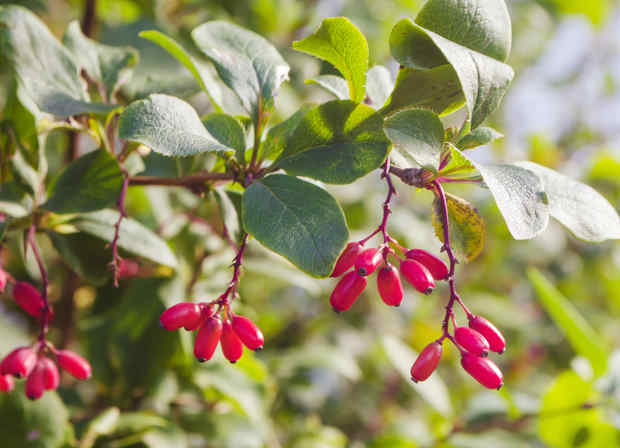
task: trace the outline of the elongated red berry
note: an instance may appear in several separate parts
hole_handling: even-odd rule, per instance
[[[490,322],[482,316],[472,316],[469,320],[469,327],[472,328],[482,334],[488,342],[491,350],[497,353],[502,353],[505,351],[506,345],[505,339],[501,332]]]
[[[16,282],[13,289],[13,297],[16,303],[29,314],[35,317],[41,317],[44,304],[41,294],[32,284],[25,282]]]
[[[442,356],[442,344],[436,341],[427,345],[420,353],[411,368],[411,377],[414,382],[425,381],[435,370]]]
[[[211,359],[220,340],[222,329],[222,323],[219,317],[215,316],[212,316],[205,321],[200,328],[196,336],[194,343],[194,354],[198,361],[203,362],[207,361]]]
[[[363,251],[359,254],[355,262],[355,269],[359,276],[367,276],[373,273],[379,266],[383,260],[383,256],[381,251],[376,248],[371,248]]]
[[[119,279],[124,279],[134,277],[138,274],[140,267],[138,263],[134,260],[130,259],[121,259],[119,265],[118,275]]]
[[[330,298],[330,303],[335,312],[342,312],[348,310],[362,293],[367,284],[367,279],[361,276],[355,271],[351,271],[342,277],[332,292]]]
[[[465,353],[461,359],[461,365],[468,373],[482,385],[490,389],[500,389],[503,384],[503,376],[501,371],[496,364],[487,358],[479,357],[469,353]]]
[[[14,387],[14,380],[12,376],[8,375],[0,375],[0,391],[5,392],[10,392]]]
[[[4,269],[0,268],[0,293],[3,293],[5,289],[9,279],[9,275]]]
[[[234,363],[242,356],[243,350],[243,343],[236,334],[233,329],[231,322],[227,320],[223,324],[221,338],[221,345],[222,351],[224,355],[229,362]]]
[[[435,280],[443,280],[447,278],[449,274],[449,270],[446,264],[438,257],[422,249],[411,249],[405,253],[406,258],[417,261],[424,265],[430,272]]]
[[[43,394],[45,390],[44,379],[44,368],[38,361],[36,365],[28,376],[26,380],[25,391],[27,397],[31,400],[35,400],[40,398]]]
[[[160,317],[160,323],[163,328],[170,331],[177,330],[182,327],[194,329],[198,327],[201,321],[201,310],[198,304],[191,302],[181,302],[165,310]]]
[[[58,388],[59,382],[59,372],[57,367],[55,363],[49,358],[45,357],[41,357],[37,364],[40,365],[43,370],[44,388],[47,390],[54,390]]]
[[[383,301],[390,306],[398,306],[401,304],[403,297],[403,289],[398,269],[389,263],[388,265],[380,269],[377,278],[377,284],[378,290]]]
[[[257,351],[262,349],[264,344],[264,338],[260,329],[248,318],[241,316],[234,316],[232,320],[232,327],[235,333],[245,346],[250,349]]]
[[[27,377],[35,366],[37,359],[36,352],[29,347],[21,347],[14,350],[5,357],[0,365],[0,374],[4,375],[8,374],[20,378]]]
[[[473,329],[468,327],[461,326],[456,328],[454,334],[456,342],[470,353],[477,356],[484,357],[488,356],[489,344],[482,334]]]
[[[422,264],[414,260],[406,259],[401,262],[400,269],[403,276],[414,288],[423,293],[429,295],[433,290],[435,286],[433,277],[429,270]]]
[[[352,267],[355,263],[358,257],[362,250],[362,245],[358,242],[350,242],[346,247],[338,259],[331,275],[331,277],[339,277]]]
[[[88,361],[73,351],[67,350],[61,350],[56,352],[56,355],[59,366],[77,379],[84,380],[90,378],[91,374],[91,367]]]

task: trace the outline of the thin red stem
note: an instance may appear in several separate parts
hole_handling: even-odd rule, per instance
[[[244,237],[235,257],[234,257],[232,266],[234,267],[233,276],[226,291],[215,301],[221,306],[228,307],[229,303],[235,298],[239,282],[244,253],[246,248],[249,237],[249,233],[245,233]]]
[[[450,241],[450,234],[448,210],[447,202],[445,193],[441,184],[438,180],[434,180],[432,183],[439,200],[441,208],[441,218],[444,240],[443,249],[448,255],[450,263],[449,273],[447,279],[449,283],[450,291],[450,298],[446,307],[446,313],[442,325],[443,334],[440,339],[447,338],[454,342],[449,333],[449,322],[450,318],[453,314],[453,308],[454,302],[457,302],[463,309],[469,319],[472,315],[471,313],[461,300],[456,290],[454,275],[456,265],[458,262],[453,252]]]
[[[39,337],[39,341],[44,342],[48,328],[50,313],[50,307],[48,299],[48,293],[49,281],[47,273],[42,261],[35,237],[36,228],[34,224],[29,228],[28,235],[28,242],[32,249],[33,253],[41,274],[42,282],[42,286],[41,293],[44,306],[41,312],[41,329]]]

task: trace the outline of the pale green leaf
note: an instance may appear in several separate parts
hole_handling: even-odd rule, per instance
[[[495,140],[504,137],[501,133],[492,128],[480,126],[462,137],[456,144],[460,149],[464,150],[474,148],[479,146],[488,144]]]
[[[335,75],[322,75],[312,79],[306,80],[306,83],[315,84],[321,87],[333,95],[338,99],[344,100],[349,99],[349,95],[348,86],[346,80],[339,76]]]
[[[368,70],[366,84],[367,95],[374,107],[379,108],[385,104],[391,93],[394,87],[394,83],[390,71],[385,67],[380,65],[376,65]]]
[[[220,143],[214,136],[210,134],[191,105],[178,98],[166,95],[152,94],[148,98],[134,102],[127,107],[120,116],[119,125],[119,136],[124,139],[139,142],[164,155],[174,157],[194,155],[207,152],[230,153],[233,149]]]
[[[311,35],[302,40],[293,42],[293,48],[317,57],[330,63],[340,72],[347,81],[349,88],[349,97],[356,102],[362,102],[365,97],[366,74],[368,67],[369,50],[367,42],[364,36],[357,27],[346,18],[342,17],[325,18],[318,29]]]
[[[620,239],[620,218],[616,210],[603,196],[587,185],[572,179],[553,170],[532,162],[525,161],[516,163],[517,165],[532,171],[542,179],[543,185],[549,201],[549,210],[551,215],[570,230],[576,237],[589,242],[599,242],[609,239]]]
[[[410,109],[393,114],[385,120],[384,130],[388,138],[392,141],[395,150],[399,152],[409,163],[409,167],[421,167],[433,171],[438,171],[444,138],[444,128],[438,116],[431,111],[422,109]]]
[[[228,87],[236,93],[244,107],[255,123],[260,125],[259,121],[264,111],[268,111],[272,108],[275,95],[282,82],[288,79],[289,67],[273,45],[259,35],[231,23],[220,21],[212,21],[201,25],[192,31],[192,37],[198,48],[210,58],[214,64],[220,77]]]

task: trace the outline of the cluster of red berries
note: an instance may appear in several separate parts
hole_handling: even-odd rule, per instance
[[[250,350],[260,351],[264,346],[264,338],[260,329],[250,319],[232,313],[228,305],[221,307],[215,302],[207,303],[181,302],[165,310],[160,317],[160,325],[168,331],[178,330],[182,327],[189,331],[198,330],[194,343],[194,355],[201,363],[211,359],[219,342],[223,353],[227,360],[234,364],[242,356],[244,344]],[[218,315],[221,309],[224,310],[222,318]]]
[[[81,380],[88,379],[91,375],[91,368],[89,363],[79,355],[69,350],[56,350],[48,343],[38,343],[33,347],[19,347],[8,354],[0,363],[0,391],[9,392],[14,388],[14,378],[26,378],[25,392],[27,397],[32,400],[40,398],[46,390],[54,390],[58,387],[60,379],[59,371],[54,361],[50,357],[43,355],[44,351],[48,351],[54,355],[59,366],[74,377]]]
[[[468,315],[469,327],[454,325],[454,337],[447,335],[427,345],[418,356],[411,369],[411,377],[414,382],[426,380],[436,368],[442,355],[442,345],[444,338],[450,339],[461,352],[461,365],[471,376],[484,386],[491,389],[500,389],[503,384],[503,376],[501,371],[495,363],[487,358],[489,350],[500,354],[504,352],[506,346],[505,339],[501,333],[493,324],[483,317],[479,316]]]
[[[330,296],[331,307],[337,312],[347,311],[355,302],[367,285],[366,277],[374,273],[383,262],[384,266],[379,271],[377,277],[377,288],[382,299],[388,306],[399,306],[403,298],[403,289],[400,274],[418,291],[428,295],[435,289],[435,280],[443,280],[447,278],[449,272],[445,263],[433,254],[421,249],[406,250],[404,259],[400,260],[400,271],[386,260],[389,254],[396,256],[393,250],[387,244],[376,248],[363,249],[363,242],[350,242],[337,261],[331,277],[339,277],[345,274],[338,283]],[[346,272],[353,267],[352,271]]]

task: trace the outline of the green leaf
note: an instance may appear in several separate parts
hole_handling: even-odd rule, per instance
[[[592,383],[581,378],[574,371],[566,371],[558,376],[543,397],[538,422],[538,434],[547,446],[555,448],[587,448],[618,447],[617,429],[605,420],[605,415],[603,409],[589,407],[600,399]]]
[[[425,6],[416,20],[417,24],[409,19],[403,19],[396,24],[390,36],[390,46],[393,56],[400,64],[413,69],[430,69],[449,63],[455,69],[471,119],[472,128],[476,128],[486,117],[497,108],[514,75],[513,70],[503,62],[507,57],[510,47],[510,19],[503,1],[491,2],[483,0],[430,0]]]
[[[134,102],[127,107],[120,116],[119,127],[119,136],[124,139],[138,142],[150,147],[154,151],[167,156],[176,157],[193,155],[207,152],[228,153],[232,152],[232,148],[226,146],[217,141],[206,129],[196,112],[190,104],[178,98],[166,95],[153,94],[145,99]]]
[[[139,36],[159,45],[174,57],[190,71],[203,90],[208,96],[214,108],[218,112],[222,111],[220,106],[223,100],[222,93],[218,83],[205,63],[190,55],[179,43],[170,37],[156,30],[140,31]]]
[[[70,23],[63,37],[63,44],[72,53],[75,63],[86,71],[90,78],[101,83],[106,94],[106,100],[110,100],[113,94],[119,86],[127,80],[130,75],[130,68],[134,67],[138,61],[138,54],[136,50],[130,47],[115,47],[101,44],[88,38],[82,33],[79,21],[76,20]]]
[[[124,218],[120,228],[120,234],[118,242],[119,247],[129,252],[145,258],[157,263],[175,268],[177,264],[176,258],[166,243],[162,239],[140,223],[130,218]],[[81,231],[99,238],[107,242],[111,242],[114,236],[114,226],[118,219],[119,215],[117,211],[107,209],[81,215],[71,223]]]
[[[374,107],[378,108],[384,105],[389,97],[394,87],[394,83],[390,71],[385,67],[380,65],[376,65],[368,70],[366,84],[367,95]]]
[[[369,51],[367,41],[358,28],[345,17],[325,18],[315,33],[302,40],[293,42],[293,49],[315,56],[332,64],[343,76],[347,81],[349,88],[349,98],[358,103],[363,101],[365,97],[366,72],[368,68]]]
[[[243,226],[241,218],[242,197],[240,193],[226,190],[225,188],[215,188],[214,190],[216,199],[220,210],[220,216],[226,232],[231,239],[236,242],[240,242],[243,234]]]
[[[327,91],[332,94],[338,99],[344,100],[349,99],[349,95],[348,86],[346,80],[339,76],[335,75],[322,75],[312,79],[306,80],[306,83],[318,85],[323,88]]]
[[[452,178],[465,179],[480,179],[480,175],[475,166],[467,159],[463,153],[450,143],[446,143],[450,151],[447,163],[439,173],[439,176],[444,177],[444,176]]]
[[[284,150],[288,143],[288,141],[304,117],[314,106],[313,104],[304,104],[299,110],[282,122],[271,128],[270,128],[264,141],[262,144],[259,159],[267,159],[272,160],[277,158]]]
[[[394,149],[408,162],[408,167],[417,166],[436,172],[439,167],[444,138],[444,128],[438,116],[431,111],[420,109],[412,109],[402,111],[392,115],[384,121],[384,132],[394,145]]]
[[[315,277],[325,277],[330,274],[339,255],[348,239],[348,230],[345,223],[344,215],[339,205],[331,195],[317,186],[290,176],[276,174],[254,182],[245,192],[243,198],[243,220],[245,229],[266,247],[285,257],[300,269]]]
[[[446,64],[427,70],[422,70],[400,67],[393,91],[384,106],[379,112],[384,115],[389,115],[399,110],[416,107],[429,109],[440,115],[445,115],[459,109],[464,103],[464,98],[456,72],[451,65]]]
[[[310,177],[327,183],[342,184],[350,183],[379,167],[385,160],[390,144],[383,131],[383,118],[369,106],[348,101],[336,100],[321,105],[309,111],[303,118],[287,142],[287,146],[276,162],[290,174]]]
[[[255,123],[260,125],[259,120],[265,111],[270,111],[273,105],[273,99],[281,83],[288,79],[289,67],[277,50],[265,39],[259,35],[231,23],[220,21],[212,21],[201,25],[192,31],[192,38],[202,52],[206,54],[213,62],[220,77],[228,87],[234,91]]]
[[[388,358],[398,372],[408,384],[416,390],[424,400],[440,414],[444,416],[450,416],[453,412],[449,393],[446,385],[437,372],[434,372],[432,376],[423,383],[414,383],[411,379],[410,371],[412,362],[416,359],[418,354],[408,346],[392,336],[383,336],[381,341],[384,350]]]
[[[542,232],[547,226],[549,218],[549,209],[543,183],[539,177],[531,171],[514,165],[502,164],[492,164],[486,165],[477,163],[473,163],[480,173],[486,185],[490,190],[505,221],[512,236],[518,240],[533,238]]]
[[[24,385],[21,381],[16,386],[14,391],[0,395],[0,430],[2,434],[2,445],[8,447],[33,448],[60,448],[71,442],[72,436],[72,428],[70,424],[68,411],[56,392],[48,391],[38,400],[32,401],[27,398],[24,391]]]
[[[542,179],[543,185],[549,201],[549,210],[551,215],[570,230],[577,238],[591,242],[599,242],[609,239],[620,239],[620,218],[616,210],[603,196],[587,185],[574,180],[555,171],[533,162],[524,161],[516,163],[517,165],[532,171]]]
[[[54,247],[59,253],[64,261],[69,265],[74,272],[89,283],[96,286],[102,286],[108,282],[111,277],[111,273],[109,265],[111,259],[109,254],[105,249],[105,242],[100,239],[85,233],[62,234],[54,232],[48,233]]]
[[[202,122],[209,133],[219,142],[224,146],[235,150],[237,160],[243,162],[245,157],[246,141],[245,132],[241,123],[235,118],[224,113],[213,113],[203,117]]]
[[[456,196],[446,193],[446,199],[448,210],[450,237],[451,246],[454,251],[457,258],[462,261],[469,262],[473,260],[480,254],[484,247],[485,235],[485,227],[483,219],[476,208],[466,200]],[[439,201],[436,197],[433,204],[432,220],[435,233],[440,241],[444,242],[443,228],[442,223],[443,211]]]
[[[428,0],[420,11],[415,20],[417,24],[463,46],[500,61],[506,61],[510,51],[512,37],[510,17],[506,6],[503,0]]]
[[[52,185],[49,198],[42,207],[56,213],[75,213],[95,211],[111,206],[118,201],[123,182],[123,174],[115,158],[104,150],[96,150],[80,157],[68,165]]]
[[[78,74],[78,70],[69,51],[60,44],[41,20],[27,9],[17,6],[0,7],[0,53],[5,56],[15,71],[19,80],[31,98],[43,112],[63,117],[91,112],[96,113],[105,113],[118,106],[91,103]]]
[[[479,146],[488,144],[495,140],[503,137],[503,134],[493,129],[494,128],[480,126],[464,136],[455,144],[461,149],[464,150],[474,148]]]
[[[608,355],[600,337],[568,299],[561,294],[548,279],[537,270],[531,267],[528,271],[528,277],[542,305],[555,323],[562,331],[572,346],[576,353],[588,359],[596,377],[606,372]]]

